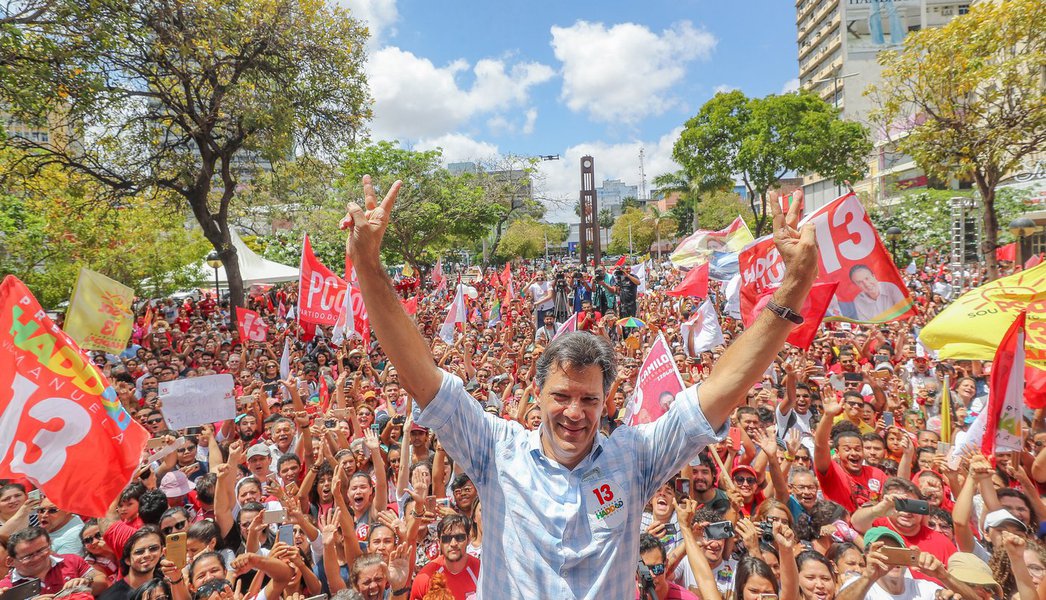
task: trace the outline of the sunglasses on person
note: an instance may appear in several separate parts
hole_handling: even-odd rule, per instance
[[[733,481],[740,485],[748,484],[746,485],[753,485],[757,482],[757,478],[753,477],[738,476],[733,478]]]
[[[665,563],[660,563],[652,565],[647,565],[650,572],[654,576],[660,576],[664,574],[666,569]]]
[[[82,545],[87,546],[94,542],[99,542],[103,540],[103,534],[100,532],[95,533],[95,534],[81,538]]]
[[[447,544],[453,541],[461,543],[465,541],[468,535],[464,533],[459,533],[457,534],[446,534],[441,536],[440,539],[442,543]]]
[[[187,524],[187,520],[182,520],[177,522],[176,522],[170,526],[161,528],[162,533],[166,535],[170,535],[176,531],[183,531]]]
[[[48,515],[53,515],[58,513],[59,509],[55,507],[41,507],[36,509],[36,513],[39,515],[47,514]]]
[[[150,418],[145,421],[146,424],[158,424],[164,422],[164,418],[162,417],[152,417],[154,418]]]

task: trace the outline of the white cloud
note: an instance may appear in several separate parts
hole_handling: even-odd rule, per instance
[[[442,148],[444,163],[461,162],[483,162],[499,154],[498,146],[490,143],[479,141],[462,134],[454,133],[421,140],[413,146],[413,149],[421,151]]]
[[[538,113],[537,108],[531,108],[526,111],[526,119],[521,132],[526,135],[533,133]]]
[[[715,86],[712,94],[717,94],[723,92],[728,92],[739,89],[735,86],[727,84],[722,84]]]
[[[524,62],[508,65],[503,60],[481,59],[471,69],[474,80],[468,89],[459,84],[458,77],[470,70],[469,62],[460,59],[440,68],[429,60],[396,47],[387,47],[372,53],[367,67],[370,89],[375,101],[372,131],[377,139],[399,139],[403,141],[430,138],[450,133],[477,115],[498,114],[505,110],[527,104],[530,88],[551,79],[555,72],[546,65],[534,62]]]
[[[792,78],[785,83],[782,88],[781,93],[784,94],[792,92],[798,91],[800,87],[800,82],[798,78]]]
[[[645,26],[632,23],[618,24],[608,28],[604,24],[579,21],[569,27],[551,27],[552,45],[555,55],[562,63],[563,84],[561,97],[570,109],[577,112],[586,111],[596,120],[635,123],[647,116],[662,114],[679,101],[671,93],[671,88],[684,77],[686,64],[696,59],[708,59],[715,47],[718,39],[710,32],[697,29],[688,21],[680,22],[657,34]]]
[[[387,33],[394,36],[395,30],[389,30],[399,18],[396,0],[338,0],[338,4],[350,11],[350,15],[361,21],[369,28],[371,35],[368,45],[373,48],[380,45],[383,35]]]
[[[652,180],[658,175],[679,170],[679,166],[672,158],[672,149],[683,128],[678,127],[655,140],[637,140],[625,143],[612,144],[600,141],[586,142],[567,148],[559,161],[541,162],[538,167],[543,177],[539,184],[538,192],[544,197],[561,201],[551,207],[546,220],[568,222],[576,220],[573,210],[580,188],[579,168],[581,156],[592,155],[595,163],[596,187],[600,187],[605,179],[621,179],[625,184],[640,186],[639,151],[644,148],[644,163],[648,194],[652,187]]]

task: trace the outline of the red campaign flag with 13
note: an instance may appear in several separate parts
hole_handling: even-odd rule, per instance
[[[913,313],[912,300],[898,270],[855,194],[851,192],[820,208],[804,218],[800,225],[811,221],[815,227],[819,256],[818,283],[837,283],[838,287],[828,309],[826,319],[851,322],[880,323],[902,319]],[[741,302],[754,307],[762,294],[780,285],[784,277],[785,266],[770,236],[763,236],[739,252],[739,268],[742,279]]]
[[[685,388],[674,361],[672,352],[660,333],[657,339],[650,349],[640,368],[634,395],[625,419],[626,425],[636,425],[653,422],[668,411],[677,394]]]
[[[236,308],[238,330],[241,342],[251,341],[252,342],[265,342],[268,329],[268,325],[257,312],[240,307]]]
[[[0,479],[25,478],[37,486],[62,510],[95,517],[103,517],[109,506],[135,474],[148,434],[123,408],[111,386],[75,343],[51,321],[27,287],[14,276],[8,275],[0,285]]]
[[[813,285],[800,311],[804,319],[804,323],[793,328],[786,340],[790,344],[804,350],[809,348],[816,336],[821,323],[836,291],[838,286],[838,282],[818,282]],[[772,298],[774,290],[770,289],[759,296],[754,305],[750,304],[750,298],[742,296],[740,306],[742,319],[746,328],[751,327],[762,310]]]

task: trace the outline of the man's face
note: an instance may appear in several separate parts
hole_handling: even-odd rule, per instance
[[[286,460],[279,468],[279,475],[283,482],[286,484],[297,481],[301,466],[296,460]]]
[[[287,422],[282,421],[275,424],[273,428],[272,437],[273,440],[280,449],[284,451],[288,448],[293,440],[294,432],[294,428],[292,424]]]
[[[410,433],[410,442],[412,446],[416,448],[420,448],[424,447],[427,442],[428,437],[427,433],[419,430],[412,430]]]
[[[693,468],[691,482],[692,488],[695,492],[704,493],[713,487],[713,474],[710,468],[703,464]]]
[[[877,299],[880,293],[879,284],[874,275],[869,269],[860,269],[851,276],[851,281],[863,292],[873,299]]]
[[[465,556],[465,552],[469,542],[469,535],[462,526],[453,526],[446,529],[443,533],[440,539],[440,548],[446,562],[456,562],[462,560]]]
[[[253,416],[249,415],[240,419],[238,426],[241,438],[246,440],[254,437],[257,433],[256,429],[257,421]]]
[[[889,518],[896,526],[897,531],[903,535],[911,535],[919,531],[923,525],[923,516],[918,514],[903,512],[897,512]],[[903,491],[892,490],[901,497],[908,499],[918,499],[913,495]]]
[[[883,459],[885,452],[885,447],[882,441],[876,440],[863,440],[863,447],[865,460],[868,464],[875,465],[880,465]]]
[[[37,512],[39,523],[44,529],[51,533],[63,526],[68,522],[71,516],[68,512],[58,509],[52,501],[47,498],[43,498]]]
[[[138,575],[148,575],[152,573],[162,557],[163,553],[163,548],[159,536],[153,535],[146,535],[138,540],[131,549],[129,563],[131,571]]]
[[[863,453],[863,445],[862,441],[859,437],[851,436],[847,436],[840,439],[837,446],[837,458],[842,466],[848,471],[852,473],[856,473],[860,472],[864,458]]]
[[[738,419],[739,426],[747,432],[749,436],[753,436],[759,427],[759,421],[758,416],[750,413],[744,413],[739,416]]]
[[[809,510],[813,508],[817,501],[818,484],[816,478],[812,473],[808,474],[805,473],[794,476],[790,484],[790,490],[792,494],[803,508]]]
[[[20,575],[42,579],[43,575],[47,573],[51,566],[49,558],[51,553],[50,545],[47,537],[41,536],[34,539],[20,542],[16,545],[14,554],[11,558],[14,566]]]
[[[571,467],[577,464],[590,450],[599,427],[604,408],[603,374],[599,366],[591,365],[581,368],[553,364],[549,370],[548,376],[540,392],[542,419],[542,440],[545,451],[556,461]]]
[[[271,458],[268,456],[253,456],[247,460],[248,469],[258,478],[263,481],[270,471]]]
[[[646,566],[650,569],[653,580],[656,587],[661,588],[665,585],[665,577],[666,563],[662,556],[662,551],[656,548],[651,548],[641,554],[641,559]],[[659,574],[654,574],[655,569]]]
[[[841,354],[839,360],[842,371],[847,372],[854,372],[856,368],[856,362],[854,356],[850,354]]]
[[[797,389],[795,393],[795,411],[800,414],[806,414],[810,407],[812,396],[810,390],[801,389]]]
[[[1029,522],[1031,515],[1026,504],[1018,498],[1010,496],[1005,496],[999,499],[1003,507],[1020,520],[1025,523]]]
[[[219,579],[224,578],[226,574],[220,558],[216,554],[200,561],[194,570],[191,585],[194,590],[207,583]]]
[[[927,430],[923,430],[918,435],[917,439],[918,447],[932,448],[936,449],[939,438],[938,434]]]
[[[851,396],[847,396],[844,400],[847,419],[856,423],[861,420],[864,406],[864,402],[861,400]]]
[[[548,327],[552,326],[554,322],[554,316],[551,314],[546,314],[544,317],[544,324],[547,328]]]

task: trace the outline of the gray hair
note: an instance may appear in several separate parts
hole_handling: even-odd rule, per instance
[[[539,391],[543,389],[548,377],[550,368],[554,365],[563,368],[567,366],[578,369],[596,365],[600,367],[603,377],[603,396],[608,393],[616,377],[616,359],[613,347],[607,339],[585,331],[576,331],[563,334],[555,338],[538,359],[535,378]]]
[[[811,470],[806,468],[800,467],[792,467],[789,472],[788,483],[790,484],[794,483],[795,479],[800,476],[807,475],[814,477],[816,481],[816,474]]]

